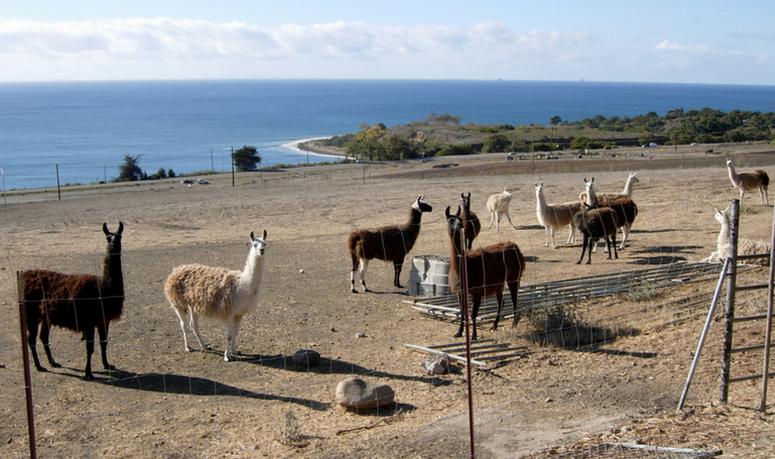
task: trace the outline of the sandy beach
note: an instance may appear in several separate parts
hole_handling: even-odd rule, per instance
[[[121,371],[108,376],[95,358],[96,381],[82,381],[85,349],[77,334],[54,327],[51,349],[64,368],[31,374],[40,457],[425,457],[468,457],[465,372],[427,377],[419,366],[424,356],[404,348],[404,344],[449,344],[458,325],[425,317],[401,301],[410,299],[406,292],[392,287],[393,266],[376,260],[369,265],[370,294],[350,294],[350,260],[344,244],[351,229],[403,223],[416,196],[424,195],[434,211],[424,215],[418,241],[410,255],[450,253],[443,209],[458,206],[460,193],[468,192],[484,227],[475,247],[511,239],[529,259],[523,281],[527,284],[648,268],[676,261],[699,261],[715,249],[718,227],[708,203],[724,208],[737,194],[728,181],[723,159],[729,154],[742,172],[757,166],[775,174],[774,145],[716,145],[717,155],[705,155],[704,146],[654,149],[643,157],[640,149],[617,150],[617,155],[580,160],[505,161],[501,154],[420,162],[315,166],[275,172],[237,174],[234,188],[229,175],[208,176],[209,184],[188,187],[174,180],[66,189],[60,202],[54,190],[10,193],[0,211],[0,299],[9,319],[0,324],[0,407],[0,456],[21,457],[28,455],[15,271],[41,267],[68,272],[100,273],[106,244],[100,225],[125,223],[122,260],[127,286],[123,318],[110,328],[110,358]],[[714,279],[695,283],[680,283],[643,298],[623,295],[577,304],[577,314],[588,324],[631,332],[589,347],[540,346],[534,339],[537,325],[527,317],[513,330],[507,320],[495,333],[482,325],[479,336],[525,349],[524,355],[491,371],[476,371],[473,384],[479,458],[519,457],[549,448],[619,440],[657,445],[723,449],[728,457],[771,457],[775,454],[772,410],[763,415],[751,409],[758,404],[758,384],[733,385],[729,406],[717,405],[723,320],[715,321],[683,416],[673,414],[709,304],[691,300],[711,297]],[[241,359],[225,364],[222,355],[225,339],[220,324],[204,319],[200,328],[215,350],[185,353],[178,321],[163,295],[163,281],[176,264],[199,263],[242,269],[250,231],[268,230],[267,260],[258,311],[244,319],[240,339]],[[548,202],[571,201],[583,188],[582,178],[594,175],[599,192],[620,192],[629,170],[640,172],[633,196],[640,209],[629,246],[610,262],[600,249],[589,266],[575,265],[581,247],[544,248],[544,230],[536,224],[534,182],[543,181]],[[333,403],[336,383],[351,375],[393,387],[398,404],[384,412],[347,413]],[[741,211],[743,237],[766,240],[770,237],[773,208],[748,195]],[[517,228],[487,229],[486,198],[506,187],[512,191],[511,215]],[[295,367],[289,358],[302,347],[319,351],[324,361],[316,368]],[[760,372],[760,355],[735,356],[735,374]],[[761,310],[763,293],[737,299],[741,314]],[[764,326],[741,323],[737,334],[761,342]],[[287,444],[287,416],[297,419],[297,446]],[[745,273],[747,283],[766,277],[766,268]],[[401,278],[406,284],[411,260],[406,259]]]

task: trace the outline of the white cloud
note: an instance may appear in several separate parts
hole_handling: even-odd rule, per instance
[[[707,53],[712,51],[709,47],[703,44],[690,45],[686,44],[671,42],[667,40],[663,40],[662,42],[658,43],[655,47],[656,50],[665,51],[678,51],[682,52],[703,53]]]
[[[90,58],[153,59],[219,57],[237,57],[267,59],[327,58],[373,59],[388,55],[436,53],[490,53],[497,51],[547,53],[583,42],[586,36],[578,33],[565,34],[554,31],[535,31],[519,34],[503,24],[495,22],[481,23],[468,28],[433,25],[403,26],[377,25],[354,21],[350,22],[341,21],[308,25],[288,24],[273,28],[263,28],[240,22],[220,23],[197,20],[162,18],[128,18],[82,21],[45,22],[13,19],[0,20],[0,55],[25,59],[60,59],[72,57]]]

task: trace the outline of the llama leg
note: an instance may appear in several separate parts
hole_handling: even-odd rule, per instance
[[[579,259],[576,264],[580,264],[584,257],[585,252],[586,252],[589,239],[587,235],[583,233],[582,250],[581,255]],[[590,250],[591,252],[591,248],[590,246]]]
[[[500,212],[496,212],[495,216],[496,232],[499,232],[500,220],[501,215]]]
[[[469,319],[462,313],[464,312],[462,308],[463,303],[462,292],[458,294],[458,303],[460,310],[460,322],[458,330],[454,337],[461,337],[462,335],[465,322],[465,321]]]
[[[41,322],[40,337],[45,352],[50,365],[54,368],[61,368],[61,365],[54,361],[52,353],[50,349],[50,345],[49,338],[51,325],[47,318],[48,317],[43,317]]]
[[[32,355],[34,364],[37,370],[43,372],[47,371],[46,368],[41,366],[36,350],[36,344],[38,332],[38,324],[36,320],[32,320],[28,315],[27,320],[27,340],[31,355]]]
[[[361,282],[362,287],[364,292],[369,292],[371,291],[367,288],[365,279],[366,273],[368,266],[369,260],[365,259],[360,259],[359,271]]]
[[[545,240],[544,247],[548,247],[549,245],[549,227],[548,225],[544,227],[545,231]]]
[[[229,362],[232,358],[232,353],[231,353],[234,343],[234,339],[236,332],[236,322],[232,321],[227,325],[226,332],[227,343],[226,344],[224,354],[224,361]]]
[[[620,249],[624,249],[625,248],[625,244],[628,239],[631,227],[630,228],[630,224],[626,224],[621,227],[622,231],[622,240],[619,247]],[[614,235],[614,241],[615,239],[615,233]]]
[[[185,322],[181,313],[174,304],[172,307],[178,318],[182,332],[184,341],[184,348],[187,352],[191,352],[192,350],[188,343]]]
[[[360,262],[358,258],[353,256],[352,261],[352,267],[350,279],[351,281],[351,292],[353,293],[357,293],[356,289],[355,288],[356,277],[356,273],[358,270]]]
[[[94,379],[92,372],[91,365],[91,361],[94,350],[94,336],[95,332],[93,326],[87,326],[83,331],[83,338],[86,343],[86,350],[87,354],[86,359],[86,364],[84,378],[86,380],[90,380]]]
[[[608,235],[607,235],[603,238],[605,239],[606,249],[608,253],[608,255],[607,259],[609,259],[610,260],[612,258],[611,255],[613,251],[611,248],[611,241]]]
[[[235,317],[235,324],[234,333],[232,341],[232,355],[235,356],[239,354],[238,349],[238,337],[241,324],[242,317]]]
[[[497,311],[497,313],[493,324],[491,328],[493,331],[497,330],[498,323],[502,312],[503,300],[503,292],[501,291],[496,293],[496,302],[498,306]]]
[[[740,196],[740,202],[742,205],[743,199],[745,192],[745,191],[741,184],[739,196]]]
[[[472,329],[473,329],[471,338],[472,342],[477,340],[476,318],[478,315],[479,307],[481,306],[482,296],[476,294],[473,298],[473,306],[471,314]]]
[[[517,228],[513,223],[511,219],[510,214],[509,212],[505,212],[507,213],[505,214],[509,222],[513,229],[517,229]]]
[[[614,233],[612,236],[612,244],[614,255],[615,258],[618,259],[617,245],[616,238],[616,232],[614,232]],[[610,256],[610,251],[609,253],[609,258]]]
[[[510,282],[508,285],[511,297],[513,309],[513,317],[512,328],[516,327],[520,319],[520,317],[517,312],[518,291],[520,282],[516,281],[517,282]],[[522,267],[519,268],[522,269]]]
[[[100,344],[102,363],[104,369],[109,371],[116,370],[116,367],[109,364],[107,356],[107,351],[109,331],[109,322],[105,323],[97,326],[98,335],[100,340]]]
[[[488,226],[488,229],[491,229],[494,219],[495,212],[490,212],[490,218]]]
[[[591,264],[591,258],[592,252],[591,247],[592,249],[592,243],[597,244],[597,240],[592,240],[592,238],[590,238],[588,255],[588,259],[586,264]]]
[[[200,346],[204,350],[210,350],[211,348],[210,344],[201,336],[198,326],[198,315],[192,310],[194,309],[189,308],[189,312],[190,326],[194,333]]]
[[[394,286],[397,288],[404,288],[400,283],[400,274],[402,269],[402,265],[404,261],[403,257],[402,259],[394,261]]]
[[[568,245],[574,242],[575,236],[574,225],[572,224],[568,224],[569,230],[569,234],[566,243]]]
[[[555,230],[553,226],[550,226],[551,248],[556,248],[554,240],[554,236]]]

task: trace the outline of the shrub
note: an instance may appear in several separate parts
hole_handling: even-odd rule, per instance
[[[511,141],[504,135],[500,134],[496,134],[488,137],[485,141],[482,148],[482,152],[502,152],[508,150],[511,145]]]
[[[258,164],[261,163],[262,159],[257,150],[254,146],[245,145],[245,146],[233,152],[233,159],[235,168],[239,171],[252,171],[256,169]]]
[[[457,144],[455,145],[448,145],[444,147],[439,151],[435,154],[438,156],[467,155],[473,154],[477,152],[472,145],[464,144]]]

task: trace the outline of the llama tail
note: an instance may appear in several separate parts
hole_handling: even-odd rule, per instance
[[[361,235],[357,231],[353,231],[348,237],[347,246],[351,256],[352,266],[352,271],[356,270],[360,262],[358,246],[361,242]]]
[[[766,171],[761,170],[757,171],[760,173],[762,184],[764,188],[767,188],[769,183],[769,177]]]

